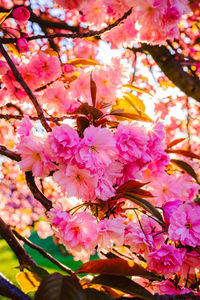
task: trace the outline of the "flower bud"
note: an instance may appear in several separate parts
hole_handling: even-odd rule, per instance
[[[28,52],[29,50],[28,44],[25,38],[21,38],[17,40],[16,44],[18,49],[20,53]]]
[[[30,17],[30,13],[28,9],[22,6],[17,8],[13,11],[13,16],[17,24],[22,25],[26,25],[28,21],[28,20]]]

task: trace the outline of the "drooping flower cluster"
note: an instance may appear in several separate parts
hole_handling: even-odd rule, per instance
[[[20,165],[23,171],[32,171],[34,176],[46,176],[53,170],[53,179],[67,196],[66,200],[60,201],[61,205],[55,204],[48,214],[54,232],[59,241],[72,253],[75,258],[87,261],[97,248],[100,256],[103,248],[106,252],[113,247],[126,245],[133,255],[140,255],[146,260],[148,269],[154,271],[168,278],[178,271],[185,275],[187,269],[191,275],[194,271],[194,265],[192,257],[199,259],[196,250],[191,256],[186,247],[196,247],[200,245],[199,237],[200,211],[199,205],[192,201],[198,191],[198,185],[191,181],[189,176],[182,174],[177,177],[166,173],[165,169],[169,162],[168,156],[164,151],[165,146],[164,141],[165,134],[160,123],[156,123],[150,130],[135,123],[121,122],[117,128],[112,129],[105,127],[89,125],[83,132],[83,136],[79,135],[77,130],[67,124],[54,127],[52,131],[43,140],[39,148],[35,143],[30,121],[26,116],[18,131],[21,137],[17,148],[22,158]],[[153,220],[143,211],[139,210],[135,215],[129,215],[127,209],[136,209],[130,202],[132,190],[131,183],[137,179],[144,181],[151,181],[149,189],[153,194],[152,203],[162,206],[164,221]],[[72,212],[63,209],[70,197],[78,197],[78,213],[72,204]],[[184,188],[180,188],[180,182],[184,183]],[[160,160],[161,155],[168,159]],[[171,242],[166,244],[167,236]],[[151,193],[147,192],[147,197],[151,197]],[[90,210],[84,211],[87,206]],[[138,191],[138,197],[142,191]],[[123,195],[123,185],[125,190]]]

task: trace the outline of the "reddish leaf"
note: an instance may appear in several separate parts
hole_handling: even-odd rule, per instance
[[[191,151],[178,149],[176,150],[167,149],[166,152],[169,153],[173,153],[178,154],[191,158],[200,159],[200,156],[192,152]]]
[[[133,261],[130,261],[119,258],[113,258],[109,259],[105,259],[97,260],[90,261],[82,265],[76,272],[78,274],[82,273],[103,274],[123,276],[137,276],[149,279],[150,280],[160,280],[160,277],[151,272],[148,271]]]
[[[91,95],[93,106],[94,108],[96,105],[96,100],[97,88],[96,84],[92,78],[92,73],[91,71],[90,78],[90,89]]]
[[[102,111],[95,108],[96,107],[91,106],[86,103],[81,104],[76,110],[75,110],[70,114],[80,114],[92,117],[94,120],[98,119],[103,116],[103,115]]]
[[[79,116],[81,117],[78,117],[76,121],[77,123],[77,128],[79,133],[81,137],[83,137],[83,133],[86,128],[90,126],[89,120],[85,117]]]
[[[55,272],[46,277],[41,283],[35,295],[35,300],[67,300],[71,299],[72,300],[87,300],[87,297],[84,290],[82,288],[77,279],[69,276],[63,276],[62,274]]]
[[[164,223],[162,216],[158,210],[149,202],[146,200],[131,193],[124,193],[120,194],[119,193],[119,197],[127,199],[133,202],[139,206],[143,208],[147,211],[149,212],[154,216],[162,223]]]
[[[141,187],[149,183],[143,183],[133,180],[129,180],[129,181],[119,187],[116,191],[116,193],[131,193],[137,195],[139,195],[145,197],[155,197],[148,191],[144,190],[139,187]]]
[[[101,291],[96,290],[92,288],[88,288],[84,290],[85,294],[86,294],[87,300],[114,300],[114,298],[113,298],[109,295],[108,295]]]
[[[167,149],[168,149],[178,144],[179,143],[180,143],[184,140],[186,139],[184,138],[178,138],[180,139],[176,139],[171,142],[167,145]]]
[[[150,300],[155,300],[158,298],[157,297],[153,295],[143,287],[138,284],[130,279],[126,277],[120,276],[105,275],[101,275],[93,278],[92,283],[98,284],[110,287],[124,292],[125,293],[132,295],[141,299]]]
[[[150,182],[144,183],[142,183],[138,181],[134,180],[130,180],[120,186],[118,188],[116,191],[119,192],[127,191],[128,190],[132,188],[132,189],[136,188],[140,188],[148,184]]]
[[[192,166],[185,162],[181,160],[172,159],[171,162],[178,166],[180,168],[196,180],[197,183],[200,184],[200,182],[199,182],[196,174],[193,168],[192,167]]]

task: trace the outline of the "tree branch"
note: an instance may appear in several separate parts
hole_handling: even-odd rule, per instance
[[[8,120],[12,119],[21,120],[25,117],[23,115],[19,115],[5,114],[1,114],[0,112],[0,119]],[[46,120],[53,122],[64,121],[62,120],[68,119],[72,119],[73,116],[69,115],[64,116],[60,117],[50,116],[46,117]],[[39,120],[39,117],[37,116],[29,116],[30,119],[34,121]]]
[[[52,263],[56,265],[62,270],[66,272],[71,275],[75,274],[71,271],[72,270],[68,268],[63,264],[61,263],[53,257],[42,248],[37,245],[36,245],[30,241],[26,238],[20,235],[17,231],[13,230],[13,232],[17,238],[21,240],[27,245],[31,248],[37,251],[44,257],[51,261]]]
[[[120,18],[113,23],[108,25],[108,26],[98,31],[91,31],[79,33],[69,33],[71,34],[58,33],[50,35],[40,35],[28,37],[26,39],[27,41],[39,39],[44,39],[44,38],[48,39],[52,39],[62,37],[74,39],[77,38],[84,38],[89,37],[98,36],[108,31],[117,26],[131,14],[132,10],[132,8],[131,8]],[[3,44],[11,43],[15,43],[17,40],[17,38],[0,38],[0,42]]]
[[[9,158],[18,162],[21,161],[21,156],[15,152],[9,150],[4,146],[0,145],[0,154],[5,156]]]
[[[7,243],[14,252],[19,262],[22,267],[26,265],[31,266],[37,266],[37,264],[35,262],[25,250],[18,241],[14,235],[12,231],[9,226],[5,223],[1,217],[0,218],[0,234],[1,236]]]
[[[42,124],[48,133],[49,132],[51,131],[51,127],[48,124],[44,116],[43,111],[38,102],[36,98],[29,87],[26,83],[17,69],[15,65],[10,57],[6,51],[1,43],[0,44],[0,50],[2,54],[6,60],[12,71],[15,78],[20,84],[23,88],[31,100],[36,110]]]
[[[30,15],[29,21],[39,24],[39,25],[47,28],[56,29],[67,30],[73,32],[79,32],[80,28],[79,26],[71,26],[66,23],[67,22],[61,21],[57,21],[45,19],[46,14],[44,12],[42,15],[38,16],[34,13],[31,7],[30,6],[25,8],[29,9]],[[0,12],[8,12],[12,9],[13,10],[22,5],[15,5],[11,8],[9,9],[3,8],[5,7],[0,7]],[[44,15],[44,19],[43,17]],[[55,17],[54,18],[55,20]]]
[[[27,184],[35,199],[39,201],[45,208],[46,210],[50,210],[52,207],[52,202],[43,195],[40,191],[36,185],[34,178],[31,171],[27,171],[29,172],[25,172],[25,175]]]
[[[27,295],[23,293],[20,289],[11,283],[9,281],[7,278],[0,275],[0,295],[16,300],[31,300],[31,298]]]
[[[193,98],[197,101],[200,102],[200,80],[190,75],[186,72],[183,69],[181,65],[170,52],[165,46],[153,46],[145,44],[141,44],[143,49],[149,52],[155,61],[159,66],[163,72],[176,86],[188,96]]]

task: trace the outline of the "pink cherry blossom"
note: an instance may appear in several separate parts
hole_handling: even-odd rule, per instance
[[[31,60],[32,65],[34,66],[34,70],[37,74],[37,75],[44,84],[50,83],[52,81],[56,80],[62,73],[62,71],[59,59],[57,56],[50,56],[45,53],[41,51],[36,55],[33,56]]]
[[[71,249],[76,251],[80,251],[83,249],[89,252],[89,251],[93,251],[93,250],[97,243],[98,232],[98,228],[96,223],[96,219],[88,212],[81,212],[73,215],[71,219],[66,223],[64,230],[61,234],[62,238],[62,240],[66,248],[70,250]]]
[[[76,159],[80,164],[84,164],[86,168],[96,172],[100,167],[100,169],[110,165],[112,161],[112,158],[115,153],[115,142],[114,138],[112,134],[108,129],[99,127],[95,127],[91,125],[91,126],[85,129],[84,133],[84,137],[80,143],[76,155]]]
[[[42,143],[34,140],[35,139],[31,136],[24,136],[18,145],[18,151],[21,156],[21,160],[19,163],[20,167],[22,171],[31,171],[33,172],[33,176],[38,177],[43,177],[48,176],[50,171],[55,170],[55,166],[50,160],[50,158],[46,152]]]
[[[122,123],[118,125],[116,135],[115,133],[116,146],[119,152],[120,158],[122,158],[127,162],[131,162],[135,161],[140,158],[145,158],[146,150],[147,149],[148,137],[146,133],[143,128],[140,127],[135,124],[122,124]]]
[[[68,197],[77,196],[75,197],[80,198],[87,201],[90,201],[95,199],[95,191],[97,184],[97,176],[91,174],[89,170],[81,168],[76,165],[70,164],[68,164],[67,167],[64,166],[54,173],[53,177],[54,181],[58,183],[61,187],[64,192],[67,192]]]
[[[99,225],[98,238],[98,245],[100,248],[100,249],[104,248],[102,249],[112,248],[110,247],[114,244],[117,246],[122,246],[124,241],[124,231],[125,227],[124,223],[124,219],[120,218],[117,218],[113,219],[105,219],[99,222],[98,227]]]
[[[170,245],[163,244],[162,247],[157,250],[152,251],[148,253],[147,260],[147,268],[152,271],[156,272],[162,275],[165,275],[166,278],[168,278],[176,272],[179,271],[183,260],[182,254],[179,251],[179,250],[174,247]]]
[[[196,204],[185,203],[185,204],[180,205],[176,212],[173,213],[170,219],[170,223],[168,231],[169,236],[169,240],[170,239],[174,241],[179,241],[184,245],[195,247],[199,245],[200,245],[200,206]]]
[[[60,126],[55,126],[51,133],[49,135],[46,141],[46,146],[49,152],[49,153],[56,162],[61,162],[59,163],[67,162],[73,159],[74,156],[76,152],[76,150],[80,141],[77,131],[68,125],[62,125]]]
[[[148,248],[149,249],[153,248],[153,239],[151,235],[146,235],[144,231],[139,227],[137,223],[133,222],[129,222],[125,229],[125,239],[124,243],[130,246],[130,249],[138,254],[143,254],[146,256],[148,252]]]
[[[30,119],[27,115],[24,115],[23,119],[22,120],[19,125],[17,133],[18,132],[20,135],[22,139],[25,136],[29,136],[31,134],[32,126]]]
[[[64,112],[69,112],[71,108],[72,105],[74,105],[74,101],[71,97],[68,90],[65,87],[62,81],[55,81],[51,86],[46,89],[45,90],[44,94],[40,97],[42,102],[49,108],[47,109],[52,109],[55,111],[60,113],[66,111]]]
[[[176,212],[176,211],[181,204],[182,204],[184,203],[180,200],[178,199],[174,199],[176,200],[166,202],[162,207],[163,209],[163,213],[165,222],[167,226],[169,225],[170,221],[170,219],[173,213]]]

